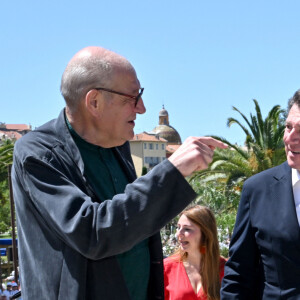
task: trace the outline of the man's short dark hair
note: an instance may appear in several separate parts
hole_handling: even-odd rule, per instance
[[[287,114],[289,114],[289,112],[292,106],[295,104],[300,108],[300,89],[296,91],[292,98],[289,99],[288,104],[287,110]]]

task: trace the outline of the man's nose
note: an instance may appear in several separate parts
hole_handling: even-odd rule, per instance
[[[147,111],[146,110],[142,97],[141,97],[137,103],[137,104],[135,108],[136,113],[143,114]]]

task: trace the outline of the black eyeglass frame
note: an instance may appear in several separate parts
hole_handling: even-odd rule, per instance
[[[142,95],[144,90],[144,88],[140,88],[140,91],[138,95],[136,96],[129,95],[121,92],[119,92],[105,88],[93,88],[96,90],[104,91],[112,93],[123,96],[133,99],[135,99],[135,107],[136,107],[138,102]]]

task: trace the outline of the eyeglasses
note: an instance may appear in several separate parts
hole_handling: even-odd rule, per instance
[[[127,97],[133,99],[135,99],[135,107],[136,107],[138,102],[142,95],[144,90],[144,88],[140,88],[139,90],[140,90],[138,95],[136,96],[134,96],[123,93],[108,89],[104,88],[95,88],[93,89],[100,90],[116,94]]]

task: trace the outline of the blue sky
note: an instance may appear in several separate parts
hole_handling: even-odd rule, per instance
[[[52,0],[30,1],[0,1],[0,38],[1,42],[0,95],[0,121],[7,123],[26,123],[36,127],[57,116],[64,105],[59,89],[61,75],[70,58],[81,48],[92,45],[99,45],[119,53],[129,59],[135,67],[142,86],[146,89],[143,97],[147,110],[145,115],[138,116],[135,129],[136,133],[152,130],[158,124],[158,114],[163,104],[169,113],[170,124],[177,129],[183,140],[192,135],[218,135],[227,138],[230,142],[242,144],[244,139],[242,131],[236,126],[226,127],[227,117],[240,117],[231,107],[235,106],[248,116],[254,109],[253,99],[258,99],[264,116],[276,103],[285,108],[287,101],[300,86],[300,1],[256,0],[251,1],[153,0],[104,1]]]

